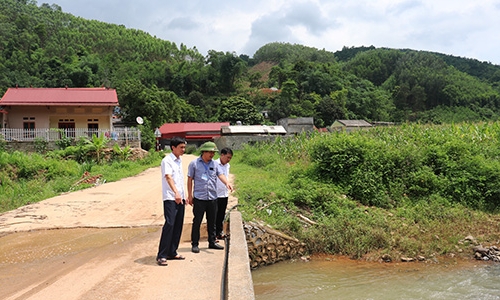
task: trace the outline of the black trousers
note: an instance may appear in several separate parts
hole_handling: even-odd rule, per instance
[[[228,197],[222,197],[217,199],[217,207],[216,226],[216,234],[219,235],[224,232],[223,231],[223,224],[225,216],[228,201]]]
[[[164,200],[163,203],[165,222],[163,226],[158,250],[157,259],[162,258],[173,257],[177,255],[177,251],[179,244],[182,232],[185,211],[185,207],[184,203],[178,204],[171,200]]]
[[[203,217],[206,212],[208,239],[209,245],[215,243],[216,239],[215,227],[215,223],[217,208],[217,200],[202,200],[195,198],[193,200],[193,216],[194,214],[191,236],[191,242],[192,246],[198,246],[200,237],[200,229]]]

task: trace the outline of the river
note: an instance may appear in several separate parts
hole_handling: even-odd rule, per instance
[[[303,299],[312,299],[316,300],[329,299],[371,299],[375,300],[406,299],[479,299],[483,300],[500,299],[500,263],[476,261],[460,262],[453,261],[436,263],[428,262],[398,263],[378,263],[358,261],[335,257],[333,258],[314,258],[307,262],[301,261],[292,261],[282,262],[252,271],[256,300]]]

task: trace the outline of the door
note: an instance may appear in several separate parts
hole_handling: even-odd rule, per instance
[[[75,137],[75,123],[73,122],[59,122],[58,124],[58,128],[64,130],[66,137],[76,138]]]

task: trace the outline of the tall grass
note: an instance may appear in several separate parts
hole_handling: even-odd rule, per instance
[[[408,200],[418,200],[435,195],[471,208],[494,212],[500,204],[500,165],[497,159],[500,155],[499,141],[500,127],[497,123],[481,123],[477,124],[443,125],[438,126],[420,125],[408,125],[390,128],[376,128],[372,130],[348,134],[334,134],[325,136],[321,139],[311,140],[311,160],[313,164],[313,172],[319,180],[341,186],[346,194],[366,205],[373,205],[385,208],[396,207]]]
[[[358,258],[372,254],[389,253],[394,256],[426,256],[467,253],[468,245],[461,242],[469,233],[484,241],[500,240],[499,210],[500,198],[500,144],[500,123],[464,123],[438,126],[407,124],[396,127],[374,128],[370,130],[348,133],[302,135],[266,144],[258,144],[237,152],[232,162],[232,169],[236,176],[237,193],[246,219],[258,219],[306,241],[311,252],[339,253]],[[304,222],[304,216],[312,222]]]

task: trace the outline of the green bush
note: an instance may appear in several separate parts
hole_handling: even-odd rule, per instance
[[[70,146],[73,142],[73,139],[67,136],[65,131],[61,129],[57,129],[58,134],[59,132],[60,137],[55,143],[59,148],[60,149],[65,149]]]
[[[262,168],[276,163],[276,162],[281,160],[279,153],[273,149],[269,149],[263,144],[256,144],[253,146],[245,145],[244,150],[244,156],[240,157],[241,162],[253,167]]]
[[[187,144],[186,147],[185,153],[188,154],[193,154],[195,153],[197,149],[196,145],[192,144]],[[170,151],[170,148],[169,149]]]
[[[114,144],[113,147],[113,153],[114,157],[119,159],[120,160],[127,160],[130,156],[132,153],[131,148],[128,144],[126,147],[121,148],[118,144]]]
[[[34,145],[35,151],[38,153],[42,153],[42,154],[46,152],[48,148],[48,141],[45,139],[41,137],[37,137],[36,139],[35,137]]]
[[[1,152],[5,151],[7,143],[4,138],[3,135],[0,135],[0,152]]]
[[[500,131],[498,124],[494,123],[489,126],[478,124],[444,125],[438,126],[408,125],[392,128],[385,128],[347,134],[335,134],[311,141],[310,150],[311,167],[316,178],[342,187],[349,196],[365,205],[373,205],[385,208],[398,206],[406,197],[417,200],[434,195],[440,196],[469,207],[491,210],[498,206],[500,199],[500,192],[497,187],[500,183],[498,158],[499,152],[497,142]]]

